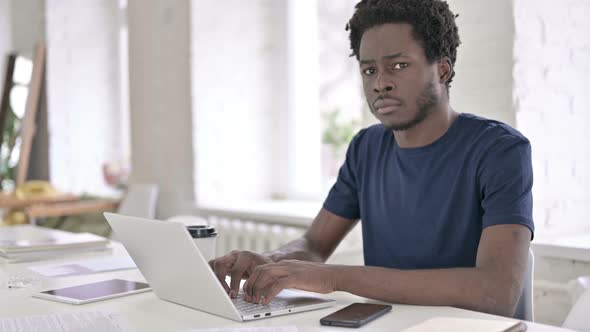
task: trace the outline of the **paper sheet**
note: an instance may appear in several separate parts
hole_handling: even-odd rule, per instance
[[[223,328],[201,329],[195,329],[185,332],[298,332],[298,329],[294,326],[284,326],[280,327],[247,327],[227,328]]]
[[[0,331],[7,332],[35,332],[39,331],[50,332],[98,332],[111,331],[115,332],[130,331],[127,324],[120,315],[112,313],[105,313],[98,311],[90,312],[76,312],[57,314],[18,317],[14,318],[4,318],[0,319]]]
[[[136,268],[136,266],[132,259],[128,256],[118,256],[114,257],[110,257],[82,260],[76,262],[65,264],[52,264],[28,267],[29,269],[44,276],[51,277],[76,275],[89,274],[93,273],[118,270]]]
[[[509,331],[510,328],[515,326],[519,322],[514,320],[499,320],[477,319],[446,317],[435,317],[413,326],[402,331],[403,332],[428,332],[432,331],[451,332],[470,332],[474,331],[485,332],[498,332]]]

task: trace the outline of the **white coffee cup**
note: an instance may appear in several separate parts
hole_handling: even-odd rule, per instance
[[[215,229],[213,226],[201,225],[194,225],[186,227],[193,240],[199,249],[206,261],[210,261],[211,259],[215,258],[216,240],[217,234]]]

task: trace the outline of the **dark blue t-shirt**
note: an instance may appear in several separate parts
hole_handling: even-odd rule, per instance
[[[418,148],[399,148],[393,133],[380,124],[361,130],[353,139],[348,149],[345,162],[340,170],[339,175],[324,204],[324,208],[335,214],[348,219],[361,219],[363,237],[365,265],[404,269],[475,267],[477,250],[483,228],[500,224],[522,224],[534,232],[531,189],[533,182],[530,142],[519,132],[505,124],[468,114],[460,114],[446,133],[431,145]]]

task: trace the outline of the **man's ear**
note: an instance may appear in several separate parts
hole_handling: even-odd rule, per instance
[[[442,84],[446,83],[451,77],[454,71],[452,62],[451,61],[448,57],[444,57],[439,60],[438,70],[439,72],[439,82]]]

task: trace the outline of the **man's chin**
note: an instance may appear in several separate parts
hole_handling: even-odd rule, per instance
[[[415,123],[409,123],[393,124],[383,123],[384,127],[388,130],[395,131],[403,131],[408,130],[415,126],[417,124]]]
[[[404,131],[410,129],[419,123],[414,120],[406,121],[393,121],[389,119],[379,119],[382,124],[386,129],[394,131]]]
[[[378,119],[388,130],[399,131],[403,131],[411,129],[422,122],[427,118],[430,113],[428,112],[419,112],[414,118],[408,119],[394,119],[391,117],[379,117]]]

